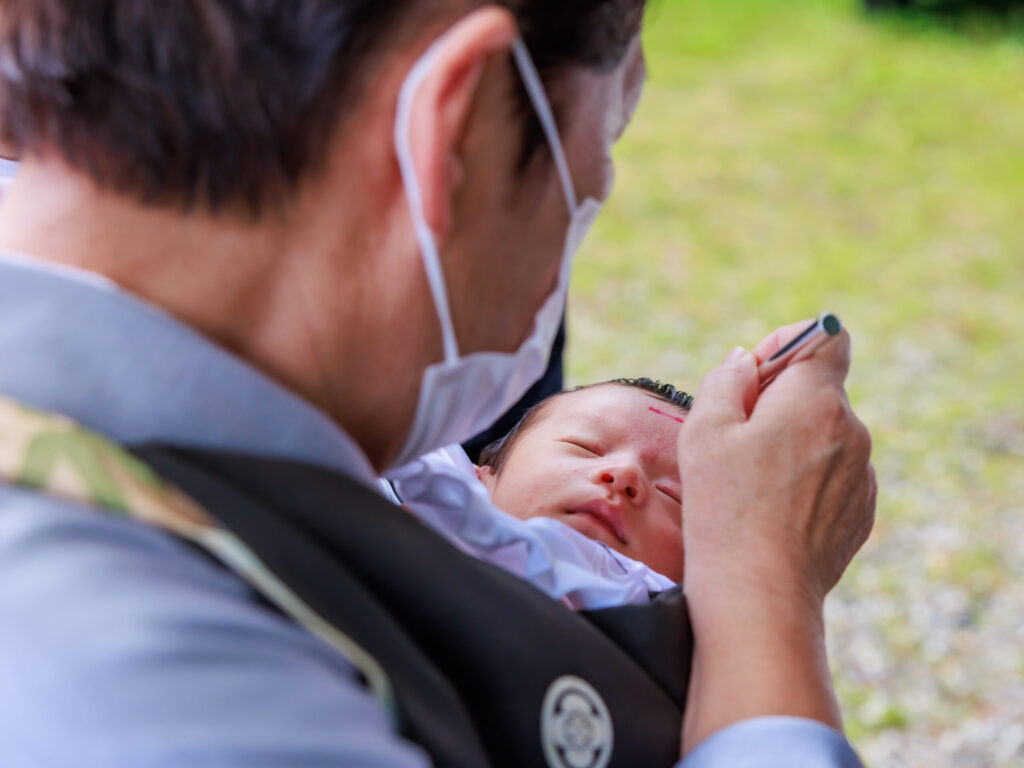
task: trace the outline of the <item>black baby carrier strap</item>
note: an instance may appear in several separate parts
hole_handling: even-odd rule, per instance
[[[372,654],[392,681],[402,734],[427,749],[438,766],[630,766],[672,766],[678,759],[689,635],[684,605],[678,591],[648,606],[633,606],[581,615],[574,613],[521,580],[462,553],[410,515],[349,477],[311,466],[258,458],[151,447],[135,450],[136,455],[212,513],[254,551],[266,565],[331,623]]]
[[[524,581],[460,552],[409,514],[349,477],[314,466],[255,457],[158,446],[135,446],[132,457],[103,438],[62,419],[0,402],[0,479],[75,498],[163,528],[200,546],[251,583],[257,596],[333,646],[358,668],[402,735],[423,748],[439,768],[530,767],[544,768],[667,767],[677,762],[692,640],[682,594],[676,589],[647,604],[574,614]],[[80,473],[51,471],[67,445],[70,465]]]

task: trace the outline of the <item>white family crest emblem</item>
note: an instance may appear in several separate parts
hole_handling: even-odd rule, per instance
[[[549,768],[606,768],[612,754],[614,741],[613,723],[607,707],[601,696],[589,683],[575,676],[563,676],[554,681],[548,690],[543,703],[541,717],[542,741]]]

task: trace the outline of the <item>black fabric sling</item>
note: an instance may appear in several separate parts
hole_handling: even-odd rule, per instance
[[[132,447],[134,455],[193,499],[243,542],[285,583],[321,616],[368,651],[384,669],[393,687],[402,735],[425,749],[439,768],[487,766],[573,768],[668,768],[679,760],[680,728],[688,680],[692,638],[682,594],[677,588],[648,604],[575,614],[521,580],[462,553],[411,516],[349,477],[313,466],[248,456],[149,445]],[[603,741],[594,731],[605,716],[613,729]]]

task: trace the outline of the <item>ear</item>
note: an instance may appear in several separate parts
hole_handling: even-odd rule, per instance
[[[453,197],[461,181],[463,168],[460,153],[460,146],[486,63],[492,55],[509,52],[519,31],[514,18],[506,9],[491,5],[479,9],[463,17],[441,37],[436,59],[420,87],[412,106],[412,129],[411,146],[415,168],[421,188],[426,222],[440,242],[446,239],[451,226]]]
[[[493,493],[497,479],[492,467],[488,466],[476,466],[475,469],[477,478],[487,489],[489,493]]]

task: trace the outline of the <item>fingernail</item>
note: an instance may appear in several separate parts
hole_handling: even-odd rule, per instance
[[[744,356],[746,352],[745,348],[741,346],[737,346],[729,353],[725,359],[725,362],[732,362],[737,360]]]

